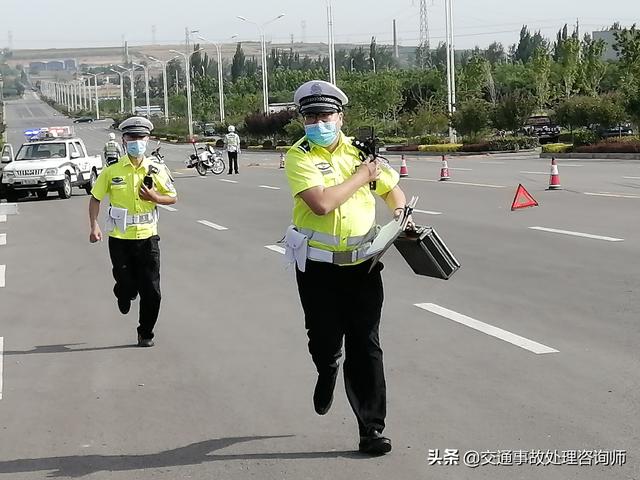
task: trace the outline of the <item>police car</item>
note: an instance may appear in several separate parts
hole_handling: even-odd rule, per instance
[[[70,199],[73,186],[81,187],[89,194],[103,167],[101,155],[88,156],[83,140],[74,136],[72,127],[48,127],[25,131],[28,141],[22,145],[14,157],[11,150],[3,152],[2,162],[4,166],[1,179],[4,195],[11,201],[33,192],[40,198],[46,198],[49,191],[57,191],[59,198]]]

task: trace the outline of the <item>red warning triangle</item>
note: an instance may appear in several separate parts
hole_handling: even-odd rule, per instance
[[[529,207],[538,206],[538,202],[532,197],[522,184],[519,184],[512,205],[511,210],[514,211],[514,210]]]

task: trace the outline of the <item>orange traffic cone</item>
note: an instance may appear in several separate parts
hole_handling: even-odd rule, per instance
[[[444,155],[442,157],[442,163],[440,177],[440,181],[446,181],[450,179],[448,166],[447,161]]]
[[[280,163],[279,168],[281,169],[285,168],[285,164],[284,155],[283,153],[280,153]]]
[[[562,188],[561,186],[558,168],[555,158],[552,158],[549,185],[548,190],[557,190]]]
[[[405,156],[403,155],[402,154],[401,159],[402,161],[400,169],[400,177],[407,177],[408,175],[408,171]]]

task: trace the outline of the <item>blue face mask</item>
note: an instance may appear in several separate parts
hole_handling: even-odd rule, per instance
[[[127,153],[134,157],[138,157],[143,156],[146,150],[147,146],[147,140],[136,140],[134,141],[127,141],[126,144]]]
[[[320,146],[325,147],[332,145],[338,137],[339,130],[336,122],[320,122],[304,126],[307,138],[312,142]]]

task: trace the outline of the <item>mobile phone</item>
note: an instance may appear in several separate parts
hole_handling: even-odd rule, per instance
[[[152,189],[153,187],[153,179],[150,175],[146,175],[143,180],[143,183],[147,188]]]

